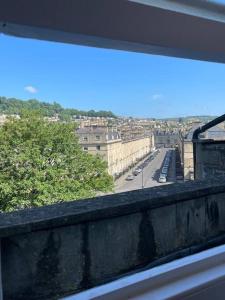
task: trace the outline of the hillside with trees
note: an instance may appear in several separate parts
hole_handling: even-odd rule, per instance
[[[78,137],[74,134],[75,128],[75,124],[71,122],[67,123],[63,122],[47,122],[41,115],[30,112],[21,114],[21,118],[17,119],[12,117],[0,129],[0,212],[7,212],[19,209],[42,206],[60,202],[92,197],[101,192],[111,191],[113,188],[113,182],[112,177],[108,175],[106,163],[97,156],[93,156],[82,150],[78,142]]]
[[[59,104],[55,102],[51,103],[41,102],[35,99],[32,99],[25,101],[19,99],[13,98],[0,97],[0,114],[10,114],[8,115],[16,114],[20,115],[22,111],[27,110],[38,110],[42,115],[47,117],[51,117],[57,114],[61,120],[70,120],[74,116],[81,116],[98,117],[102,117],[117,118],[111,111],[96,111],[94,110],[84,111],[72,108],[68,109],[69,108],[64,108]]]
[[[203,122],[207,122],[212,120],[216,118],[218,116],[210,115],[199,115],[194,116],[179,117],[175,118],[165,118],[159,119],[157,120],[164,121],[173,121],[181,123],[181,122],[185,122],[192,121],[194,118],[196,121]]]

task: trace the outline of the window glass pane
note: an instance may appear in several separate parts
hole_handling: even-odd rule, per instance
[[[77,152],[82,151],[81,155],[73,154],[66,160],[59,155],[59,161],[66,161],[75,162],[74,157],[78,157],[80,165],[75,170],[86,172],[85,177],[96,172],[88,172],[86,168],[99,167],[99,161],[87,163],[95,155],[106,162],[102,166],[105,171],[100,174],[110,174],[115,192],[119,192],[168,184],[185,180],[193,180],[193,152],[192,137],[194,129],[211,120],[225,112],[225,104],[224,100],[225,88],[224,82],[225,74],[224,64],[220,64],[122,51],[77,46],[73,45],[16,38],[0,35],[1,47],[0,65],[2,74],[1,80],[0,109],[0,130],[10,115],[16,120],[22,116],[22,108],[29,109],[36,109],[44,113],[44,121],[48,122],[55,126],[74,125],[74,134],[77,138],[69,148],[71,152],[78,142]],[[200,139],[214,139],[225,140],[225,127],[222,123],[220,126],[200,135]],[[47,150],[51,149],[53,144],[60,145],[58,138],[55,143],[48,142]],[[54,164],[53,160],[48,157],[45,161]],[[82,181],[83,173],[77,175]],[[8,173],[3,171],[4,176]]]

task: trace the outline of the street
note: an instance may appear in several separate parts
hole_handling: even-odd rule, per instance
[[[168,184],[175,182],[175,153],[174,149],[165,148],[161,148],[159,154],[151,161],[148,164],[143,170],[143,184],[144,188],[152,187],[161,185]],[[142,173],[141,173],[134,177],[134,179],[130,181],[126,181],[126,178],[128,174],[132,174],[132,170],[129,170],[131,171],[124,176],[117,180],[116,184],[115,185],[115,193],[123,192],[132,190],[141,189],[142,187]],[[162,163],[168,150],[172,150],[172,155],[169,169],[168,174],[168,179],[166,183],[159,183],[158,180]]]

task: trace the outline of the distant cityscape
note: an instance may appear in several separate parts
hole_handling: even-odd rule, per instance
[[[194,179],[193,162],[193,153],[192,134],[193,130],[201,125],[210,121],[216,116],[196,116],[160,119],[128,117],[117,116],[113,113],[109,111],[97,111],[91,110],[87,112],[74,109],[65,109],[56,103],[51,104],[42,102],[35,100],[24,101],[16,99],[8,99],[4,97],[0,97],[0,124],[3,125],[7,120],[9,116],[19,118],[24,109],[29,110],[35,109],[40,111],[44,115],[46,120],[50,122],[74,122],[78,125],[75,133],[79,139],[79,143],[83,150],[93,155],[97,155],[106,161],[108,173],[114,178],[115,186],[115,192],[137,189],[141,187],[150,187],[164,183],[170,183]],[[220,139],[225,139],[225,128],[223,123],[213,131],[213,137],[215,140],[218,132]],[[201,138],[210,138],[210,132],[201,136]]]
[[[124,191],[133,189],[143,187],[143,184],[135,184],[136,176],[133,176],[134,182],[133,181],[131,175],[136,173],[140,165],[142,170],[144,168],[145,178],[146,176],[144,187],[151,187],[159,184],[167,153],[171,151],[171,157],[170,164],[167,168],[166,175],[167,179],[161,182],[171,183],[185,181],[194,179],[193,152],[192,134],[194,129],[212,120],[215,116],[194,116],[182,118],[156,119],[137,118],[129,117],[106,118],[80,117],[75,119],[78,125],[77,133],[83,150],[95,155],[99,155],[108,163],[108,173],[120,182],[120,177],[124,179],[119,186],[118,191]],[[201,139],[212,138],[213,133],[213,139],[219,138],[225,140],[225,131],[224,122],[222,124],[200,136]],[[157,163],[149,162],[148,157],[153,153],[160,148],[160,153],[155,159]],[[146,158],[145,165],[140,163]],[[127,179],[133,183],[126,182]]]

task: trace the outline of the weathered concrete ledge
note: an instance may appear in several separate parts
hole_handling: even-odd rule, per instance
[[[26,233],[33,231],[51,228],[84,222],[93,221],[102,219],[130,214],[148,209],[158,208],[163,206],[170,205],[190,199],[194,198],[195,199],[200,198],[212,193],[215,194],[225,192],[225,185],[223,181],[217,180],[203,181],[187,182],[183,184],[175,184],[132,191],[88,199],[66,202],[59,204],[51,205],[39,208],[21,210],[12,213],[0,214],[0,237],[3,237],[17,234]]]
[[[91,199],[65,203],[1,215],[0,222],[1,251],[3,292],[4,298],[12,300],[55,299],[112,280],[127,273],[134,272],[141,268],[145,268],[196,252],[225,242],[225,183],[218,181],[203,182],[199,181],[152,188]]]

